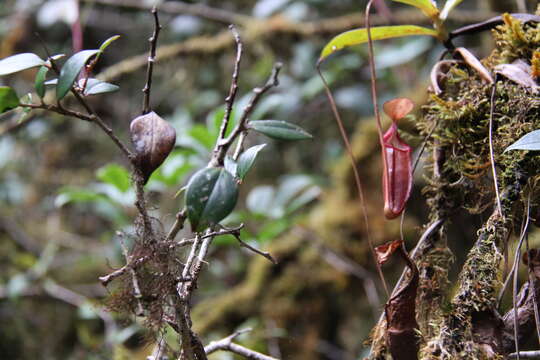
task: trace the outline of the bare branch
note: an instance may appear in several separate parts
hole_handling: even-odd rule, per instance
[[[237,161],[240,155],[243,150],[243,146],[245,139],[247,136],[247,131],[242,131],[237,142],[236,148],[232,157],[234,161]]]
[[[226,104],[224,116],[221,125],[218,138],[218,142],[225,138],[226,131],[229,123],[232,110],[234,103],[238,90],[238,86],[239,68],[243,51],[243,45],[240,38],[239,34],[234,25],[230,25],[229,28],[231,31],[235,40],[237,47],[237,51],[233,74],[229,93],[225,101]]]
[[[513,353],[509,354],[509,359],[519,359],[517,358],[526,359],[540,359],[540,350],[535,350],[537,351],[522,351],[518,353]]]
[[[155,6],[154,6],[151,12],[153,13],[155,24],[154,31],[152,35],[149,39],[150,46],[150,50],[148,60],[146,80],[145,86],[142,90],[144,94],[143,106],[142,115],[146,114],[150,112],[150,100],[152,80],[153,68],[156,56],[156,52],[157,44],[159,33],[162,28],[160,24],[157,10]]]
[[[248,328],[238,331],[227,337],[218,341],[214,341],[212,342],[204,348],[205,353],[208,354],[221,350],[232,352],[245,357],[249,359],[258,360],[278,360],[277,358],[271,357],[247,348],[232,342],[235,338],[241,334],[252,330]]]
[[[219,350],[220,349],[215,347],[220,345],[217,345],[223,342],[230,342],[240,335],[252,331],[252,328],[246,328],[236,331],[227,337],[222,339],[218,341],[213,341],[206,346],[205,346],[204,350],[207,355]]]
[[[169,231],[167,235],[166,240],[171,240],[175,238],[179,231],[183,229],[185,221],[187,217],[187,212],[185,208],[184,208],[176,214],[176,218],[175,222]]]
[[[277,261],[273,258],[271,254],[267,252],[259,250],[251,246],[242,240],[241,240],[239,232],[238,233],[234,233],[231,235],[235,236],[235,237],[242,247],[244,247],[253,252],[262,256],[266,258],[274,264],[277,264]]]
[[[214,149],[212,158],[210,162],[210,166],[218,166],[223,163],[225,157],[228,150],[232,144],[241,133],[246,130],[246,125],[249,117],[257,104],[263,95],[272,88],[278,86],[279,84],[278,76],[282,66],[283,65],[279,62],[275,64],[271,74],[265,85],[262,87],[253,89],[253,95],[249,102],[244,109],[239,121],[239,122],[228,137],[218,141]]]
[[[131,273],[133,290],[135,299],[136,299],[137,305],[136,316],[144,316],[144,309],[141,300],[142,296],[137,276],[136,272],[131,266],[128,271]],[[132,257],[129,255],[127,247],[124,241],[124,234],[120,232],[116,232],[120,240],[120,244],[122,249],[122,252],[126,261],[126,263],[130,263]]]
[[[105,276],[99,277],[100,282],[103,286],[107,286],[111,281],[123,275],[128,271],[131,269],[134,269],[139,266],[143,264],[151,258],[148,256],[143,256],[143,257],[136,259],[133,260],[129,263],[120,268]]]

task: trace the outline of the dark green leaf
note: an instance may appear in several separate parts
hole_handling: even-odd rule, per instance
[[[131,185],[130,176],[128,170],[121,166],[116,164],[109,164],[105,166],[98,169],[96,174],[98,179],[102,181],[110,184],[114,186],[119,190],[124,193],[129,190]]]
[[[330,55],[344,48],[368,42],[367,30],[366,28],[362,28],[344,32],[334,37],[322,50],[319,60],[321,62]],[[397,26],[391,26],[371,27],[371,36],[372,40],[379,40],[391,38],[418,35],[427,35],[436,37],[438,35],[436,30],[413,25],[399,25]]]
[[[192,227],[193,231],[199,231],[209,226],[216,224],[232,212],[236,204],[238,196],[238,187],[233,177],[228,171],[223,168],[205,168],[194,174],[189,183],[186,194],[186,201],[187,215]]]
[[[48,67],[42,66],[37,73],[35,79],[35,88],[36,92],[40,98],[43,98],[45,94],[45,85],[46,75],[49,69]]]
[[[14,73],[35,67],[41,66],[45,64],[45,61],[40,58],[35,54],[31,53],[24,53],[11,56],[7,58],[0,60],[0,76]]]
[[[531,150],[535,151],[540,150],[540,130],[535,130],[525,135],[504,150],[504,152],[512,150]]]
[[[298,126],[284,121],[276,120],[259,120],[257,121],[250,121],[248,124],[248,128],[252,129],[269,137],[277,139],[286,140],[296,140],[311,139],[313,136]]]
[[[86,84],[86,86],[84,94],[86,96],[112,92],[118,91],[120,89],[119,86],[105,82],[99,80],[94,78],[89,78]]]
[[[4,86],[0,86],[0,114],[12,109],[18,107],[20,103],[17,95],[13,89],[9,87]]]
[[[267,145],[265,144],[261,144],[252,147],[243,152],[238,159],[237,174],[238,178],[243,180],[250,169],[253,165],[259,152]]]
[[[226,156],[224,160],[224,165],[225,169],[229,172],[235,177],[237,177],[237,173],[238,165],[230,156]]]
[[[100,51],[95,49],[93,50],[84,50],[77,53],[68,59],[62,68],[59,76],[58,83],[56,90],[56,96],[57,100],[62,99],[70,90],[74,82],[82,69],[91,57]]]

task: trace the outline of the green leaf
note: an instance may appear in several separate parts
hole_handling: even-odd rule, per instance
[[[442,21],[446,20],[446,19],[451,11],[464,0],[447,0],[441,12],[439,17]]]
[[[522,137],[515,142],[504,150],[504,152],[512,150],[529,150],[536,151],[540,150],[540,130],[535,130],[527,134]]]
[[[259,120],[257,121],[250,121],[248,124],[248,128],[252,129],[269,137],[272,138],[284,140],[296,140],[311,139],[313,136],[298,126],[284,121],[276,120]]]
[[[226,156],[224,160],[224,165],[225,169],[229,172],[235,177],[239,176],[237,174],[238,164],[230,156]]]
[[[127,192],[131,186],[131,182],[129,173],[127,169],[122,166],[115,164],[109,164],[105,166],[98,169],[96,174],[97,178],[103,182],[109,183],[115,187],[123,193]]]
[[[332,39],[322,50],[319,60],[321,62],[330,55],[344,48],[368,42],[367,29],[365,28],[361,28],[341,33]],[[371,36],[372,40],[379,40],[391,38],[400,37],[419,35],[427,35],[437,37],[437,31],[428,28],[412,25],[401,25],[397,26],[391,26],[371,27]]]
[[[212,149],[214,145],[217,135],[212,134],[207,127],[198,124],[194,126],[188,130],[188,135],[206,148],[208,149]]]
[[[402,3],[410,5],[420,9],[427,16],[433,19],[437,18],[439,14],[439,10],[437,8],[431,1],[432,0],[391,0],[393,1]]]
[[[40,98],[43,98],[45,94],[45,85],[46,75],[49,69],[48,67],[42,66],[37,73],[35,79],[35,88],[36,92]]]
[[[31,53],[24,53],[11,56],[7,58],[0,60],[0,76],[14,73],[35,67],[41,66],[45,64],[45,61],[43,60],[35,54]]]
[[[13,89],[9,87],[4,86],[0,86],[0,114],[12,109],[18,107],[20,103],[17,95]]]
[[[65,188],[60,189],[60,194],[56,198],[54,202],[56,207],[61,207],[69,203],[83,203],[104,201],[109,201],[107,197],[104,195],[91,190],[74,188],[65,187]]]
[[[99,80],[94,78],[89,78],[87,82],[84,94],[85,96],[94,95],[113,92],[117,91],[121,88],[119,86],[105,82]]]
[[[232,212],[236,204],[238,196],[238,186],[233,177],[228,171],[223,168],[205,168],[195,173],[192,177],[188,184],[185,198],[186,198],[187,215],[192,227],[193,231],[200,231],[209,226],[216,224]]]
[[[261,215],[268,217],[269,213],[275,208],[274,201],[276,197],[276,192],[274,187],[269,185],[261,185],[253,188],[249,193],[246,199],[246,206],[249,211],[254,214]]]
[[[56,90],[56,96],[57,100],[62,99],[70,90],[77,77],[82,69],[90,58],[100,51],[95,49],[93,50],[84,50],[77,53],[68,59],[62,68],[58,80],[58,84]]]
[[[99,49],[99,52],[102,53],[103,53],[110,44],[115,41],[121,37],[120,35],[114,35],[103,42]]]
[[[238,159],[237,171],[237,175],[239,179],[244,179],[246,175],[253,165],[259,152],[267,145],[265,144],[261,144],[252,147],[243,152]]]
[[[290,219],[286,218],[279,219],[266,222],[260,229],[257,235],[257,242],[261,243],[261,244],[273,239],[274,239],[289,228],[291,227]]]

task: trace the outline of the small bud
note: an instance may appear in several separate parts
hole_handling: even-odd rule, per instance
[[[144,177],[144,184],[146,184],[150,176],[165,160],[175,145],[176,139],[176,133],[174,128],[166,121],[161,118],[155,112],[152,112],[139,116],[132,121],[130,127],[131,139],[135,149],[136,161],[138,167]]]

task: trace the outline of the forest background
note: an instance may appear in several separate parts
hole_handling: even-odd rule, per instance
[[[239,343],[282,359],[357,359],[368,353],[363,343],[380,315],[385,299],[367,244],[348,162],[315,66],[322,47],[337,33],[363,25],[363,1],[280,0],[192,2],[168,1],[157,4],[162,25],[152,91],[153,109],[174,126],[178,134],[175,150],[147,183],[151,213],[169,229],[183,200],[175,195],[195,170],[208,162],[223,113],[235,58],[235,41],[227,25],[235,23],[243,43],[238,109],[247,103],[251,90],[265,82],[275,62],[283,63],[278,87],[262,100],[251,119],[278,119],[295,123],[313,135],[314,140],[282,143],[251,134],[246,144],[268,143],[245,180],[235,212],[225,220],[226,224],[244,223],[243,240],[270,253],[279,261],[276,266],[253,253],[240,250],[234,237],[221,237],[214,242],[208,264],[194,299],[194,327],[206,343],[247,327],[253,330],[239,337]],[[37,111],[16,111],[0,116],[0,355],[7,359],[143,359],[151,353],[155,336],[133,315],[106,311],[108,292],[97,280],[124,262],[117,231],[132,233],[135,192],[130,186],[128,166],[110,140],[88,123]],[[109,48],[94,70],[99,77],[120,86],[120,92],[90,98],[91,103],[122,139],[128,139],[129,122],[140,114],[149,39],[154,25],[150,11],[155,1],[82,0],[78,9],[71,0],[4,0],[0,6],[0,59],[21,52],[34,52],[45,57],[42,42],[54,53],[72,54],[72,25],[77,16],[83,28],[83,48],[95,48],[112,35],[122,35]],[[399,238],[400,220],[386,221],[383,216],[379,152],[373,123],[366,46],[359,46],[332,57],[322,67],[332,87],[348,133],[361,159],[359,168],[367,196],[371,234],[376,245]],[[426,101],[429,72],[443,48],[433,39],[414,37],[375,43],[380,102],[399,96],[409,96],[419,105],[410,119],[403,123],[404,136],[411,145],[419,146],[422,140],[414,126],[415,117],[423,116],[420,106]],[[523,4],[532,12],[534,1],[466,1],[449,15],[449,28],[478,22],[504,12],[518,11]],[[473,216],[456,216],[448,242],[455,256],[456,274],[486,215]],[[407,247],[414,246],[428,217],[421,191],[426,181],[418,170],[403,227]],[[379,2],[371,24],[429,24],[419,11],[399,4]],[[489,32],[459,41],[479,57],[488,56],[494,45]],[[31,91],[35,72],[29,71],[17,76],[0,78],[1,85],[13,86],[21,95]],[[396,282],[403,265],[397,261],[384,271],[390,284]],[[212,359],[231,359],[230,353],[216,353]]]

